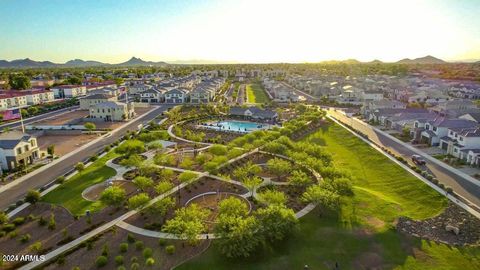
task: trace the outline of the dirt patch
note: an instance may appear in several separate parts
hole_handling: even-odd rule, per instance
[[[108,250],[108,263],[101,269],[115,269],[119,266],[115,262],[115,257],[119,255],[123,256],[123,261],[122,265],[129,270],[132,263],[132,259],[135,257],[141,269],[157,269],[164,270],[171,269],[177,265],[205,251],[209,247],[210,241],[201,241],[197,246],[190,246],[179,240],[168,240],[160,245],[159,239],[133,234],[134,241],[142,241],[144,248],[140,249],[136,249],[135,244],[128,242],[127,238],[128,232],[120,228],[116,227],[106,232],[90,244],[79,245],[79,248],[66,256],[63,264],[55,262],[45,267],[46,270],[69,270],[77,266],[81,269],[97,269],[95,262],[97,257],[101,255],[105,245]],[[145,263],[146,261],[142,253],[145,247],[152,249],[152,256],[154,263],[152,267],[147,267]],[[173,245],[175,249],[174,254],[167,254],[164,247],[168,245]],[[121,243],[128,243],[128,248],[125,253],[121,253],[119,247]]]
[[[81,135],[51,135],[39,136],[37,139],[38,145],[41,149],[45,149],[51,145],[55,145],[55,154],[61,156],[71,152],[76,149],[97,138],[98,138],[98,135],[90,134],[83,134]]]
[[[372,216],[368,216],[366,219],[366,222],[371,226],[377,229],[380,229],[384,227],[385,226],[385,222],[377,218]]]
[[[383,261],[382,256],[375,252],[364,252],[353,261],[353,269],[367,269],[371,270],[380,269],[384,269],[383,266]]]
[[[87,110],[74,110],[76,111],[72,111],[59,115],[43,120],[36,122],[31,125],[60,125],[77,124],[79,120],[83,118],[88,116],[89,114]]]

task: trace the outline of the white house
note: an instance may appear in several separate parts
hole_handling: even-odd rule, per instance
[[[164,99],[162,91],[153,88],[139,93],[140,97],[140,102],[149,103],[158,103],[163,102]]]
[[[63,85],[59,86],[53,87],[51,89],[54,93],[54,97],[57,98],[72,98],[76,97],[85,96],[87,93],[86,86],[78,85]]]
[[[471,150],[480,149],[480,129],[477,125],[477,127],[467,128],[453,128],[448,130],[448,134],[440,139],[440,148],[446,150],[447,154],[449,154],[455,157],[462,159],[467,159],[468,151]]]
[[[165,95],[165,102],[168,103],[185,103],[187,99],[187,92],[189,92],[185,90],[180,88],[176,88],[165,92],[164,97]]]
[[[36,160],[40,158],[40,150],[39,150],[36,138],[28,134],[17,131],[11,131],[7,132],[0,133],[0,165],[2,170],[11,170],[23,165],[27,165],[32,163]]]

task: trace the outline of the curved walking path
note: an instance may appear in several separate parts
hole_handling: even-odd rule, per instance
[[[183,121],[173,124],[168,127],[167,131],[170,137],[174,138],[181,141],[194,144],[209,145],[214,145],[210,143],[199,142],[188,140],[184,138],[178,136],[173,133],[173,127],[179,124],[185,123],[186,121],[187,120]]]
[[[142,210],[169,196],[174,193],[192,183],[204,177],[211,177],[211,178],[231,183],[243,185],[242,183],[205,172],[201,172],[166,166],[156,165],[157,167],[169,169],[179,172],[184,172],[189,171],[197,174],[196,178],[189,182],[179,184],[168,191],[152,199],[145,205],[137,209],[130,210],[124,214],[79,237],[74,240],[55,249],[44,255],[45,256],[43,261],[40,260],[31,262],[19,268],[19,270],[28,270],[40,267],[47,262],[64,253],[70,250],[93,237],[115,226],[143,235],[160,238],[173,239],[178,239],[177,236],[172,235],[161,232],[157,232],[143,229],[127,223],[124,221]],[[252,150],[228,161],[219,166],[219,168],[259,151],[259,147]],[[116,177],[122,172],[128,171],[128,169],[122,166],[115,164],[109,160],[106,164],[116,170]],[[297,218],[302,217],[314,209],[315,205],[314,204],[310,204],[296,214]],[[215,235],[211,234],[203,234],[198,236],[201,239],[215,239]],[[268,152],[260,151],[261,152],[271,154],[291,160],[290,158]],[[170,133],[172,126],[169,127]],[[318,172],[315,176],[319,176]],[[210,144],[204,144],[205,145],[212,145]]]

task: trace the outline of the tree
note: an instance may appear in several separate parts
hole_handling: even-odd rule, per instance
[[[47,147],[47,151],[48,155],[52,156],[53,158],[55,151],[55,146],[56,145],[52,144]]]
[[[339,178],[325,178],[320,184],[321,187],[326,189],[332,192],[336,193],[341,196],[349,196],[353,195],[353,190],[352,185],[350,179],[349,179],[345,177],[341,177]]]
[[[95,124],[91,122],[88,122],[84,124],[84,126],[90,133],[94,130],[96,129],[96,125]]]
[[[35,106],[31,106],[27,108],[27,111],[29,115],[36,115],[39,111],[39,109]]]
[[[324,188],[319,185],[314,185],[307,188],[306,192],[302,196],[302,200],[306,202],[318,204],[321,208],[333,211],[338,210],[340,203],[340,196],[336,193]],[[320,210],[320,214],[323,212]]]
[[[283,240],[297,225],[298,221],[293,210],[286,207],[286,206],[278,204],[273,204],[265,208],[261,208],[257,210],[255,214],[261,226],[261,231],[266,240],[271,242]]]
[[[100,201],[106,205],[118,207],[122,205],[126,198],[126,194],[125,189],[119,186],[111,186],[109,187],[103,191],[100,197]]]
[[[80,172],[82,172],[85,168],[85,167],[84,163],[80,162],[79,162],[75,165],[75,169]]]
[[[148,203],[150,200],[150,198],[147,193],[140,193],[138,194],[133,196],[128,199],[128,205],[129,209],[136,209],[141,207]]]
[[[243,183],[245,186],[250,192],[252,194],[256,187],[260,185],[263,181],[261,178],[255,176],[253,177],[249,177],[245,179],[244,179]]]
[[[193,162],[191,158],[187,157],[185,157],[179,165],[180,168],[187,169],[191,169],[194,163]]]
[[[26,198],[25,196],[25,201],[31,204],[34,204],[39,201],[41,195],[39,191],[35,190],[29,190],[27,193]]]
[[[114,81],[117,86],[120,86],[123,82],[124,84],[124,79],[120,77],[116,77],[115,79],[114,77]]]
[[[287,174],[290,170],[291,172],[292,167],[290,162],[279,158],[274,158],[269,160],[268,159],[267,165],[268,169],[274,174],[277,176],[277,179],[280,179],[281,176]]]
[[[182,172],[178,177],[178,180],[183,183],[188,183],[194,180],[198,175],[196,173],[188,171],[184,171],[186,172]]]
[[[30,79],[27,77],[23,75],[14,75],[9,78],[9,84],[12,89],[19,90],[27,89],[31,88]]]
[[[242,182],[244,181],[248,178],[249,174],[249,172],[246,168],[242,166],[243,167],[239,167],[234,170],[233,173],[232,173],[235,178],[236,179]]]
[[[312,183],[312,179],[304,172],[300,170],[294,170],[288,178],[288,182],[293,185],[296,186],[306,186]]]
[[[175,176],[175,172],[173,170],[169,169],[162,169],[160,173],[160,178],[165,181],[171,181]]]
[[[256,250],[263,240],[259,233],[260,227],[255,217],[251,216],[245,218],[231,215],[223,215],[218,218],[214,228],[214,233],[219,239],[217,241],[220,252],[229,258],[238,257],[248,257]]]
[[[133,154],[125,158],[120,161],[120,165],[127,167],[140,167],[143,161],[143,159],[140,155],[136,154]]]
[[[139,154],[145,151],[145,146],[143,142],[139,140],[131,139],[133,140],[128,140],[123,143],[117,147],[115,151],[120,154],[130,155],[135,154]]]
[[[214,144],[216,145],[211,146],[208,150],[211,154],[216,155],[218,156],[227,154],[227,147],[223,145],[218,144]]]
[[[258,193],[258,197],[259,201],[267,205],[283,205],[286,203],[287,199],[284,193],[279,191],[273,190],[267,190],[260,193]]]
[[[228,198],[223,200],[219,202],[218,211],[219,215],[226,215],[230,216],[243,217],[247,215],[248,213],[248,209],[246,203],[245,203],[239,199],[234,197],[230,197]]]
[[[208,210],[201,208],[195,204],[190,204],[189,206],[181,208],[175,211],[175,217],[167,221],[162,230],[164,232],[173,234],[183,239],[187,239],[188,243],[194,246],[199,240],[197,237],[199,234],[205,231],[206,227],[204,223],[207,218],[209,214]]]
[[[80,85],[82,84],[82,80],[79,78],[75,76],[72,76],[68,78],[63,82],[71,85]]]
[[[163,219],[169,210],[174,208],[174,207],[176,203],[175,199],[171,197],[167,197],[165,198],[160,200],[155,203],[147,208],[145,210],[153,216],[160,217]]]
[[[1,211],[0,214],[0,225],[4,224],[4,223],[8,222],[8,216],[5,212]]]
[[[134,178],[133,183],[134,183],[136,187],[143,191],[145,191],[150,188],[153,187],[154,183],[152,179],[144,176],[138,176]]]
[[[173,184],[171,182],[167,181],[161,181],[155,186],[155,190],[158,195],[162,194],[168,191],[173,188]]]

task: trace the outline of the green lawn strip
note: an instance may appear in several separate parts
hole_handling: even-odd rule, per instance
[[[322,140],[315,139],[311,141],[324,141],[326,150],[332,154],[334,162],[337,168],[345,168],[352,173],[355,185],[357,189],[363,189],[373,194],[373,195],[382,197],[387,201],[398,204],[398,208],[395,214],[397,216],[403,215],[416,219],[422,219],[434,216],[442,212],[447,204],[447,199],[442,196],[428,186],[380,153],[375,150],[340,126],[331,124],[327,130],[321,130],[312,136],[316,138],[320,137]]]
[[[254,84],[247,84],[246,86],[246,90],[248,103],[266,103],[270,100],[260,84],[256,83],[252,83]]]
[[[97,160],[93,164],[89,166],[82,172],[74,176],[57,188],[43,197],[42,200],[49,203],[61,205],[69,210],[74,215],[83,215],[87,209],[94,211],[101,209],[103,207],[100,202],[91,202],[82,198],[81,194],[86,188],[95,184],[100,183],[115,175],[115,170],[105,165],[106,162],[111,159],[120,156],[111,150],[108,154]]]
[[[354,197],[343,199],[342,209],[337,216],[330,215],[319,217],[316,210],[301,219],[299,230],[286,241],[276,244],[274,248],[264,248],[251,258],[236,260],[230,260],[221,255],[214,244],[207,252],[176,269],[302,269],[306,263],[312,269],[332,269],[336,261],[344,269],[358,269],[362,258],[371,254],[380,256],[383,264],[395,269],[480,269],[480,248],[458,248],[405,236],[396,232],[392,223],[398,216],[405,215],[418,219],[431,217],[440,213],[446,207],[447,200],[397,165],[339,126],[332,124],[326,132],[321,131],[314,135],[316,142],[323,142],[327,150],[333,154],[336,166],[351,171],[354,177]]]

